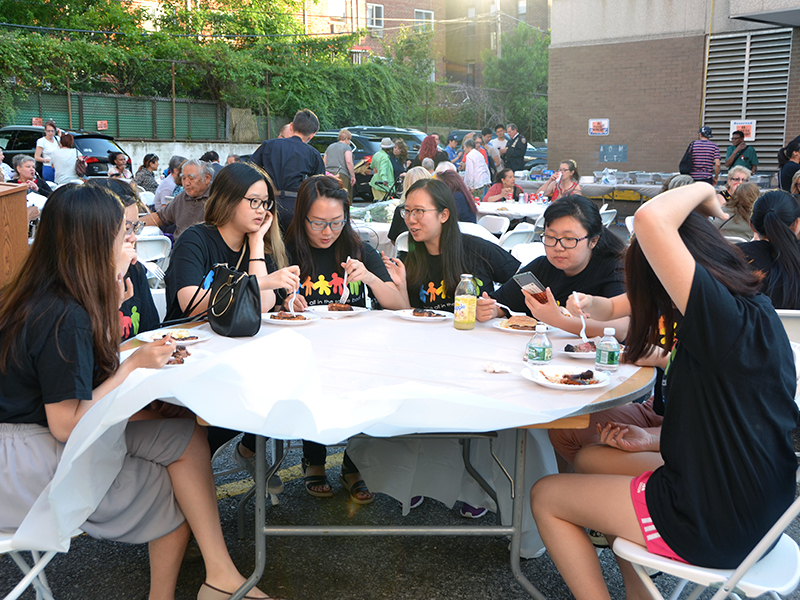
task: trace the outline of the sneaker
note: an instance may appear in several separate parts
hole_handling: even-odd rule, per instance
[[[591,529],[587,531],[594,546],[598,548],[609,548],[610,546],[604,534],[600,532]]]
[[[470,505],[462,501],[462,505],[460,509],[460,513],[462,517],[472,519],[476,519],[481,518],[489,512],[486,508],[477,508]]]
[[[411,498],[410,503],[410,509],[413,509],[419,507],[424,501],[424,496],[415,496]],[[403,503],[401,502],[399,504],[402,511],[403,507]]]
[[[255,478],[255,457],[244,457],[239,450],[239,444],[237,444],[232,453],[233,460],[248,473],[251,477]],[[278,475],[274,474],[268,481],[267,490],[267,494],[281,494],[284,490],[284,484]],[[271,469],[271,465],[268,462],[267,469]]]

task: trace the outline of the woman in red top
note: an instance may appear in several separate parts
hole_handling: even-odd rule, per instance
[[[582,194],[581,186],[578,184],[580,177],[578,171],[576,162],[573,160],[567,160],[560,163],[559,170],[552,175],[549,181],[542,186],[539,191],[549,197],[552,202],[563,196],[573,194]]]

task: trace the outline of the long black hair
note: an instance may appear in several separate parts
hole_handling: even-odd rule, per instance
[[[759,198],[754,204],[750,222],[762,239],[769,240],[773,261],[764,281],[764,293],[769,296],[776,308],[800,309],[800,249],[796,235],[791,228],[800,216],[800,203],[791,194],[781,191],[770,191]]]
[[[634,363],[651,352],[651,347],[659,346],[669,351],[672,347],[674,340],[673,302],[647,260],[635,235],[626,251],[625,268],[627,293],[631,306],[631,318],[626,341],[625,362]],[[711,222],[697,213],[691,212],[678,230],[680,237],[697,264],[707,269],[713,278],[723,285],[734,295],[752,297],[760,291],[761,276],[749,268],[741,251],[727,241]]]
[[[624,243],[620,238],[603,226],[599,210],[589,199],[581,195],[571,194],[560,198],[549,206],[544,213],[545,227],[549,226],[553,221],[563,217],[572,217],[578,221],[586,231],[589,239],[599,238],[592,251],[592,255],[602,258],[616,258],[620,257],[625,247]]]
[[[453,194],[447,184],[437,179],[421,179],[413,184],[405,193],[406,202],[414,192],[423,191],[430,196],[436,210],[440,215],[446,208],[449,212],[449,217],[442,225],[439,243],[443,274],[445,295],[452,296],[460,281],[460,274],[472,272],[465,252],[463,236],[457,222],[457,210]],[[414,243],[413,238],[409,237],[409,252],[405,262],[407,271],[407,288],[412,295],[423,284],[423,280],[429,275],[430,267],[429,260],[430,256],[424,243]]]
[[[301,282],[315,272],[312,248],[309,242],[305,227],[307,216],[313,203],[319,198],[325,198],[337,201],[342,205],[344,225],[339,236],[333,243],[330,248],[334,253],[337,273],[345,274],[340,265],[348,256],[361,260],[362,252],[362,243],[360,237],[352,227],[350,221],[349,194],[343,188],[339,179],[329,176],[322,175],[309,178],[302,182],[298,190],[294,216],[287,230],[285,237],[286,246],[291,248],[292,261],[300,267],[301,272],[300,276]]]

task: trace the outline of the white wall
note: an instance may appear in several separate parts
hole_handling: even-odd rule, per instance
[[[258,148],[258,144],[224,143],[161,142],[155,141],[135,142],[119,141],[119,145],[128,155],[131,159],[132,169],[134,173],[142,163],[144,156],[149,153],[155,153],[160,159],[160,171],[166,168],[170,159],[174,155],[180,155],[189,159],[200,158],[206,151],[215,150],[220,156],[220,163],[224,165],[229,154],[252,154]]]

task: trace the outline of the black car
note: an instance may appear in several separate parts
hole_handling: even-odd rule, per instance
[[[525,163],[525,169],[529,170],[536,166],[546,166],[547,162],[547,146],[536,147],[527,142],[526,152],[524,157]],[[454,134],[460,145],[466,135],[473,132],[478,132],[478,130],[451,130],[448,134],[448,138]],[[510,141],[508,134],[505,134],[506,141]],[[492,133],[492,139],[496,139],[496,134]]]
[[[66,131],[74,137],[75,147],[86,159],[87,166],[86,177],[107,177],[108,169],[110,162],[109,155],[113,153],[122,152],[126,154],[116,143],[113,137],[94,132],[82,131]],[[10,126],[0,128],[0,146],[4,152],[4,162],[13,165],[13,157],[19,154],[34,156],[37,140],[44,136],[44,128],[36,126]],[[41,175],[41,163],[37,163],[37,169]],[[131,162],[128,156],[128,168],[131,169]]]
[[[412,160],[417,156],[422,142],[427,134],[419,130],[386,126],[354,126],[346,128],[354,135],[359,135],[367,138],[372,141],[377,141],[379,145],[382,139],[387,137],[393,140],[399,138],[405,142],[408,148],[408,157]]]
[[[356,175],[356,183],[353,195],[359,197],[366,202],[373,202],[372,190],[369,184],[372,175],[370,168],[372,157],[376,152],[380,151],[380,138],[376,141],[369,137],[356,134],[352,134],[350,145],[353,153],[353,159]],[[317,132],[308,143],[323,155],[329,146],[338,141],[338,131]]]

